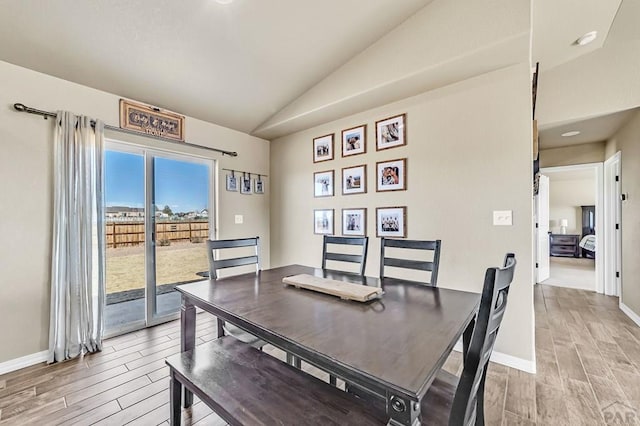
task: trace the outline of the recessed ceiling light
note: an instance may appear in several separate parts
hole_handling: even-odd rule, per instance
[[[233,2],[233,0],[216,0],[216,2],[220,4],[225,5],[229,4]]]
[[[568,131],[570,132],[566,132],[560,135],[563,137],[570,137],[578,135],[582,132],[578,131]]]
[[[597,31],[592,31],[585,34],[578,38],[575,42],[578,45],[583,46],[588,44],[594,41],[597,37]]]

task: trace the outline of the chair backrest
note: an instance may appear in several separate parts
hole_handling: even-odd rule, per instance
[[[480,305],[468,350],[464,360],[464,368],[454,398],[449,421],[449,425],[464,426],[484,424],[483,402],[484,384],[489,360],[506,307],[509,288],[513,279],[516,263],[515,255],[509,252],[505,258],[503,268],[487,268]],[[475,422],[479,418],[481,422]]]
[[[260,240],[258,236],[251,238],[236,239],[220,240],[208,240],[207,242],[209,265],[209,273],[210,279],[218,279],[217,271],[226,268],[255,264],[256,266],[256,271],[260,271]],[[255,254],[250,256],[220,259],[216,259],[216,250],[236,248],[247,247],[251,247],[255,247]]]
[[[437,286],[437,281],[439,265],[441,245],[441,240],[435,240],[431,241],[427,240],[390,239],[382,237],[381,242],[380,267],[379,277],[384,279],[385,275],[384,270],[386,266],[425,271],[432,272],[428,284],[432,286]],[[388,247],[422,250],[427,251],[433,251],[433,257],[431,261],[414,260],[399,258],[387,257],[384,249]]]
[[[355,263],[359,264],[359,274],[364,275],[366,265],[366,261],[368,246],[368,237],[345,237],[329,236],[325,235],[323,241],[322,269],[326,269],[327,260]],[[329,244],[336,245],[344,245],[359,246],[363,249],[360,254],[351,254],[330,252],[328,246]]]

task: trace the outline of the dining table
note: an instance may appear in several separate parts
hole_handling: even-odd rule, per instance
[[[340,378],[355,389],[363,389],[384,401],[391,425],[419,425],[421,401],[455,345],[462,337],[465,350],[469,343],[481,294],[439,287],[434,287],[403,279],[368,277],[355,274],[300,265],[290,265],[220,279],[199,281],[175,287],[182,294],[181,317],[181,351],[189,351],[195,347],[196,307],[240,328],[295,357]],[[303,274],[382,289],[381,297],[365,302],[358,302],[284,284],[283,278]],[[192,395],[185,391],[185,404],[191,404]]]

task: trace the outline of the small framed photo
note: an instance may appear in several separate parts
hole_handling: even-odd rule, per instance
[[[226,190],[229,191],[237,192],[238,190],[238,181],[236,176],[232,174],[228,174],[227,176],[226,174]]]
[[[341,131],[342,133],[342,157],[353,155],[361,154],[366,152],[366,124]]]
[[[399,237],[406,238],[406,207],[385,207],[376,209],[376,237]]]
[[[364,236],[366,233],[366,208],[358,208],[356,209],[342,209],[342,234],[346,236]]]
[[[406,114],[403,114],[377,121],[376,124],[376,150],[382,150],[399,146],[406,144],[406,139],[405,124]]]
[[[314,173],[314,197],[329,197],[334,195],[334,170],[319,172]]]
[[[322,136],[313,139],[313,161],[314,163],[331,160],[334,158],[334,134],[331,134]]]
[[[406,158],[394,160],[378,162],[376,163],[377,175],[377,184],[376,191],[387,191],[406,190]]]
[[[315,209],[314,212],[314,234],[325,234],[330,235],[334,234],[334,209]]]
[[[342,168],[342,194],[344,195],[362,193],[366,193],[366,165],[359,165],[357,166]]]
[[[254,180],[254,193],[259,194],[264,194],[264,182],[261,177],[259,177]]]
[[[241,179],[241,183],[240,192],[243,194],[250,194],[252,193],[251,188],[252,188],[251,181],[251,177],[249,176],[242,176]]]

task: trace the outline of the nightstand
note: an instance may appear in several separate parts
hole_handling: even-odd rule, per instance
[[[572,234],[549,234],[550,242],[550,256],[575,257],[580,257],[579,250],[579,246],[580,236]]]

